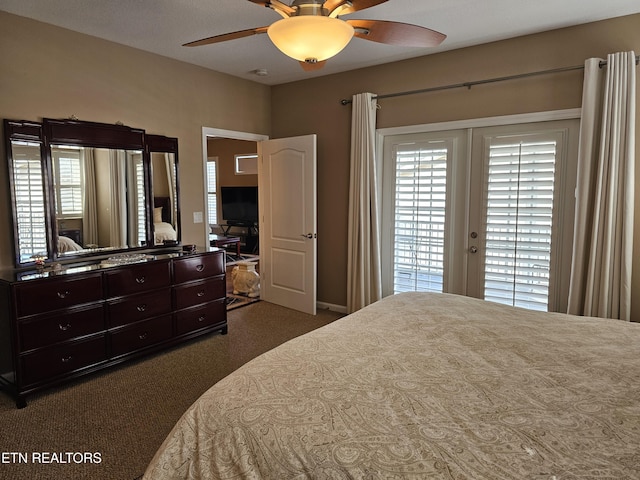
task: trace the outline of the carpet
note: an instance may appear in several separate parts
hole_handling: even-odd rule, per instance
[[[77,480],[132,480],[140,477],[159,446],[184,411],[209,387],[251,359],[290,339],[327,324],[343,315],[321,309],[315,317],[262,301],[228,313],[228,335],[211,334],[182,345],[113,368],[28,397],[26,409],[16,409],[13,400],[4,393],[0,394],[0,447],[9,457],[10,463],[0,464],[0,478],[15,480],[54,479]],[[24,462],[20,456],[11,457],[11,452],[27,455]],[[66,453],[71,454],[69,462]]]

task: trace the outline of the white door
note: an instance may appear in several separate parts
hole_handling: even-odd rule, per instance
[[[297,137],[263,141],[258,143],[260,257],[261,299],[269,302],[314,315],[316,311],[317,242],[316,223],[316,134]]]
[[[385,137],[384,153],[383,234],[383,269],[385,294],[407,291],[428,291],[456,293],[532,309],[558,311],[566,310],[571,253],[578,129],[578,119],[458,130]]]

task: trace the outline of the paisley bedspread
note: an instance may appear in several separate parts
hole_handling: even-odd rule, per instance
[[[290,341],[244,365],[208,390],[181,418],[150,464],[143,479],[452,479],[640,479],[640,325],[620,321],[535,312],[450,294],[407,293],[391,296],[327,326]]]

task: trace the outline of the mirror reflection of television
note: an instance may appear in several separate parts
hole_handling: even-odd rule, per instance
[[[221,196],[222,216],[224,221],[229,225],[252,226],[258,222],[258,186],[221,186]]]

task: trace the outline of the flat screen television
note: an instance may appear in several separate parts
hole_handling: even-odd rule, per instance
[[[221,186],[221,196],[222,216],[224,221],[229,225],[241,225],[252,226],[258,222],[258,186]]]

